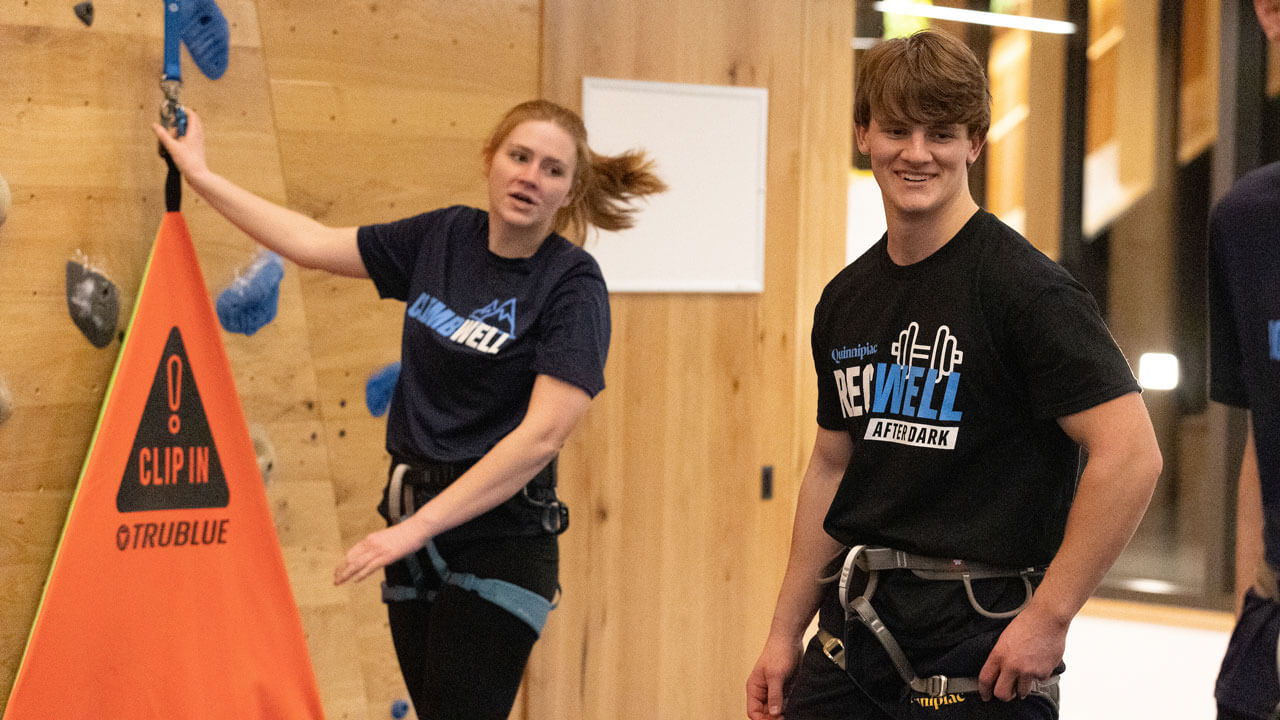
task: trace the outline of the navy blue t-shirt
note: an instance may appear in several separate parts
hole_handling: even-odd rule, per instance
[[[1280,163],[1273,163],[1244,175],[1218,203],[1210,217],[1210,300],[1211,354],[1210,395],[1215,401],[1251,409],[1258,460],[1264,513],[1265,558],[1272,567],[1280,568]]]
[[[1064,270],[991,214],[979,209],[950,242],[920,262],[900,267],[889,258],[885,237],[828,283],[815,311],[812,345],[818,384],[818,424],[825,429],[848,432],[854,453],[823,524],[829,534],[846,545],[875,544],[937,557],[960,558],[1014,567],[1048,564],[1059,548],[1074,495],[1079,450],[1056,420],[1140,389],[1087,291]]]
[[[357,244],[366,268],[381,296],[407,302],[402,335],[402,367],[389,410],[386,447],[393,457],[406,461],[460,462],[479,458],[519,424],[526,413],[535,377],[541,373],[567,381],[593,396],[604,388],[604,368],[610,336],[610,318],[607,289],[595,258],[556,233],[547,237],[532,258],[501,258],[488,249],[488,212],[464,206],[454,206],[389,223],[360,227]]]

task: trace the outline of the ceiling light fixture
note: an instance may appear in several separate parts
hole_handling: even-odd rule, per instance
[[[902,0],[884,0],[872,3],[873,9],[880,12],[962,22],[1065,35],[1074,34],[1077,30],[1077,26],[1070,22],[999,13],[954,8],[909,2]]]

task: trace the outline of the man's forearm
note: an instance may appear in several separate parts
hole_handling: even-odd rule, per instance
[[[1260,477],[1255,443],[1250,422],[1237,488],[1235,608],[1237,615],[1242,607],[1245,594],[1256,581],[1258,568],[1263,561],[1263,527]]]

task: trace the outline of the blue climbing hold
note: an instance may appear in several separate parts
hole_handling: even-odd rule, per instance
[[[216,303],[216,311],[223,328],[229,332],[251,335],[274,319],[278,307],[279,285],[283,277],[283,259],[272,251],[262,251],[243,275],[239,275],[230,285],[219,294]]]
[[[208,77],[215,80],[221,77],[227,68],[229,55],[229,26],[227,20],[214,0],[180,0],[178,20],[181,40],[186,46],[197,67]]]
[[[366,384],[366,405],[373,416],[378,417],[383,415],[388,409],[392,394],[397,382],[401,366],[401,362],[395,362],[380,368],[371,375]]]
[[[402,699],[397,699],[392,703],[391,712],[391,717],[396,720],[400,720],[407,716],[409,708],[408,703]]]

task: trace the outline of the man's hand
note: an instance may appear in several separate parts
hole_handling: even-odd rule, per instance
[[[782,720],[785,706],[785,698],[784,689],[798,663],[801,653],[798,644],[775,639],[770,637],[747,681],[747,715],[752,720]]]
[[[1045,681],[1053,674],[1063,657],[1069,622],[1038,614],[1033,606],[1029,606],[1010,623],[1002,633],[979,675],[979,692],[984,701],[993,697],[1005,701],[1025,698],[1035,687],[1037,683]]]

